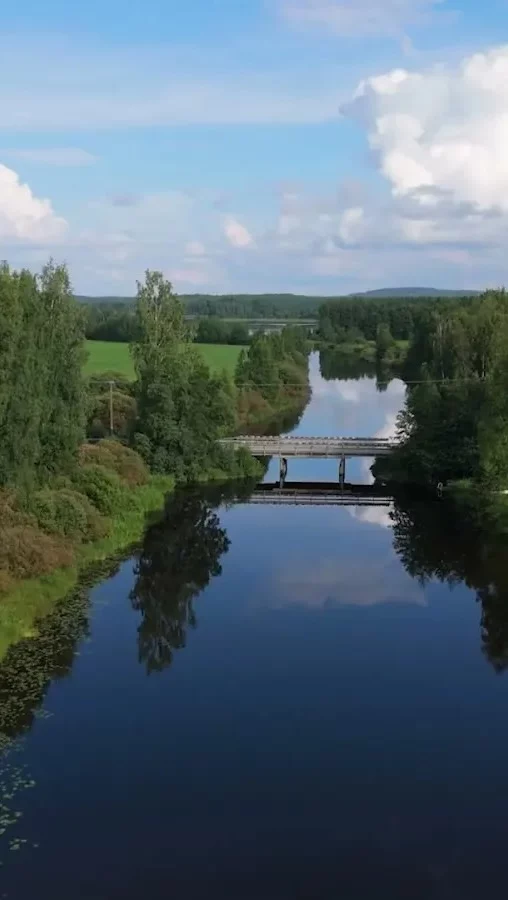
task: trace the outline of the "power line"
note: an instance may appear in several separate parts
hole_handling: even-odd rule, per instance
[[[488,380],[486,376],[479,377],[459,378],[431,379],[407,380],[398,376],[394,376],[387,380],[376,379],[377,383],[384,384],[389,384],[394,381],[401,381],[406,385],[465,383],[479,383]],[[268,383],[254,383],[241,386],[251,388],[266,387],[286,387],[305,388],[309,386],[301,383],[275,382]],[[134,380],[130,381],[104,380],[96,378],[88,378],[89,383],[108,385],[120,385],[124,386],[136,384]],[[375,380],[366,375],[359,378],[339,378],[327,379],[322,376],[322,380],[326,382],[343,381],[360,381],[366,379]]]

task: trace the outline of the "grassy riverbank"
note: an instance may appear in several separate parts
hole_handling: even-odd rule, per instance
[[[384,354],[382,359],[379,358],[376,342],[363,339],[351,341],[346,341],[338,343],[320,341],[314,342],[317,350],[332,351],[346,359],[351,358],[368,363],[378,363],[387,367],[401,367],[405,360],[409,346],[409,342],[405,340],[397,340],[393,342],[388,351]]]
[[[10,646],[23,638],[34,637],[37,633],[37,622],[53,610],[57,602],[63,599],[76,585],[81,574],[92,564],[109,558],[122,551],[126,551],[140,539],[149,516],[157,513],[163,509],[166,495],[174,489],[175,482],[171,476],[151,477],[147,484],[133,489],[125,494],[125,504],[110,519],[110,530],[106,536],[89,544],[84,544],[77,548],[74,564],[36,578],[27,579],[15,583],[9,591],[0,597],[0,662]]]
[[[144,484],[129,484],[128,478],[133,472],[124,467],[122,480],[110,481],[118,488],[113,507],[105,517],[105,509],[100,510],[88,499],[94,515],[99,521],[101,534],[91,541],[79,540],[76,534],[70,538],[46,524],[45,531],[41,525],[48,520],[46,508],[37,523],[33,514],[25,515],[10,506],[4,507],[16,517],[14,527],[2,526],[7,545],[14,537],[21,552],[25,547],[29,557],[33,543],[47,544],[55,561],[54,567],[34,577],[18,577],[0,568],[5,588],[0,595],[0,663],[11,645],[23,639],[37,636],[38,622],[51,612],[57,603],[70,593],[87,570],[96,563],[115,558],[116,554],[126,554],[141,538],[150,518],[162,514],[166,498],[177,485],[172,475],[147,475]],[[229,471],[216,467],[203,472],[198,480],[203,483],[224,482],[243,477],[242,466],[253,476],[262,475],[262,467],[253,460],[248,464],[242,457]],[[102,460],[107,464],[107,451],[115,443],[108,441],[93,448],[86,448],[86,452],[99,453]],[[102,469],[103,483],[101,487],[106,488],[112,472],[99,465],[92,467],[88,464],[85,469]],[[117,444],[121,458],[126,457],[130,466],[137,455]],[[69,494],[69,488],[54,493]],[[80,483],[79,472],[75,480],[76,487]],[[35,568],[37,560],[30,558]],[[97,497],[99,508],[102,501]]]

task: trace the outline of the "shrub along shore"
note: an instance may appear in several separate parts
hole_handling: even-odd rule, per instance
[[[104,398],[84,378],[84,322],[72,292],[66,267],[49,264],[40,276],[0,268],[0,660],[14,641],[37,633],[37,621],[74,587],[85,567],[129,548],[140,539],[148,516],[162,510],[166,496],[176,484],[256,477],[263,473],[261,464],[245,452],[233,453],[217,443],[218,438],[305,403],[308,387],[306,347],[298,329],[288,329],[279,335],[259,335],[240,357],[233,382],[228,373],[212,374],[193,345],[184,320],[182,305],[160,273],[148,272],[138,291],[136,307],[136,341],[132,349],[137,381],[117,393],[125,394],[121,427],[122,443],[111,438],[88,444],[85,438],[99,428],[106,413]]]

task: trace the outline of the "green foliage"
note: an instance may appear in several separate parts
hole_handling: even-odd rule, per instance
[[[239,294],[215,296],[195,294],[181,297],[186,314],[198,316],[218,316],[224,318],[257,319],[314,319],[322,302],[322,298],[289,294],[277,294],[251,295]]]
[[[6,528],[2,525],[0,529],[0,569],[15,579],[29,578],[42,575],[62,566],[71,565],[73,560],[72,549],[65,543],[40,531],[36,526],[25,525],[13,526]]]
[[[53,473],[69,470],[73,466],[84,429],[84,391],[81,371],[83,340],[81,315],[71,293],[67,268],[48,263],[39,279],[25,271],[12,273],[4,263],[0,270],[0,483],[27,487],[42,482]]]
[[[247,345],[250,339],[246,325],[242,323],[228,322],[216,316],[210,316],[199,321],[195,333],[195,340],[198,344],[237,345]]]
[[[456,301],[428,310],[418,321],[405,365],[406,377],[410,381],[405,409],[399,419],[399,435],[403,444],[390,460],[376,462],[375,473],[380,476],[431,484],[459,479],[483,480],[490,485],[504,487],[508,480],[508,344],[508,295],[503,291],[489,291],[480,297],[471,299],[466,304]]]
[[[40,431],[41,455],[38,468],[42,476],[60,471],[69,471],[74,464],[79,446],[84,436],[84,384],[82,374],[83,358],[83,325],[79,310],[73,296],[68,273],[65,266],[55,266],[51,261],[44,269],[39,281],[39,296],[45,311],[44,317],[47,361],[46,396],[42,411]]]
[[[386,323],[382,323],[377,327],[376,342],[376,360],[381,364],[387,361],[390,357],[396,345],[391,333],[389,325]]]
[[[136,320],[133,305],[126,302],[113,302],[92,303],[84,307],[85,325],[85,332],[87,340],[109,342],[127,343],[136,339]]]
[[[116,473],[96,464],[86,464],[77,469],[74,478],[74,482],[79,491],[85,494],[102,515],[110,515],[119,509],[122,496],[122,487],[120,479]]]
[[[237,366],[235,377],[236,384],[239,390],[238,403],[238,415],[240,427],[251,427],[269,423],[290,406],[302,406],[308,394],[308,368],[307,359],[308,349],[305,335],[299,327],[287,327],[281,333],[258,334],[253,338],[250,347],[241,353]]]
[[[233,429],[235,421],[234,396],[227,375],[212,375],[190,343],[189,336],[184,320],[182,305],[161,273],[147,271],[144,284],[139,284],[136,310],[139,339],[132,349],[138,378],[138,415],[133,442],[134,447],[155,473],[173,473],[178,480],[195,480],[213,462],[217,449],[215,440]]]
[[[439,297],[404,297],[400,296],[394,297],[385,296],[381,297],[346,297],[324,302],[319,309],[319,325],[318,334],[325,343],[332,344],[350,343],[358,339],[376,341],[379,328],[385,325],[395,340],[409,340],[422,318],[428,315],[434,310],[445,311],[452,308],[467,307],[474,300],[469,296],[446,299]]]
[[[111,434],[111,407],[113,412],[112,419],[114,437],[129,439],[131,435],[137,416],[137,406],[135,398],[128,393],[118,390],[114,390],[111,395],[103,391],[91,396],[87,428],[88,435],[92,438],[104,438]]]
[[[68,489],[53,490],[47,488],[31,495],[29,499],[29,511],[35,519],[38,525],[44,532],[58,535],[80,541],[95,540],[104,536],[107,529],[107,523],[100,515],[87,496],[74,490]]]
[[[171,478],[160,479],[152,477],[149,484],[124,493],[124,499],[130,499],[115,515],[111,521],[106,520],[90,505],[101,526],[101,530],[91,537],[95,542],[78,547],[67,545],[66,555],[69,561],[71,548],[73,555],[73,564],[71,568],[53,569],[41,578],[33,578],[17,583],[0,568],[0,590],[9,590],[0,599],[0,661],[4,658],[9,646],[24,638],[34,639],[44,628],[45,617],[54,609],[56,603],[64,597],[66,609],[69,592],[75,589],[79,571],[93,563],[95,572],[97,563],[110,559],[120,551],[130,552],[131,545],[138,540],[144,529],[147,515],[151,516],[163,507],[166,495],[175,487]],[[5,498],[0,494],[1,513],[0,522],[3,526]],[[40,543],[41,532],[37,531],[37,539]],[[18,523],[21,514],[16,513]],[[35,646],[35,657],[39,650]],[[14,502],[11,495],[8,502]],[[23,515],[25,521],[30,517]],[[107,571],[111,570],[108,562]]]
[[[86,444],[82,446],[80,453],[80,462],[85,465],[98,465],[117,474],[122,482],[130,486],[138,486],[149,482],[149,471],[140,456],[130,448],[115,440],[103,440],[96,444]]]

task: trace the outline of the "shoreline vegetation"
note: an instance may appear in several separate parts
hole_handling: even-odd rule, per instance
[[[348,377],[376,376],[380,390],[393,377],[400,377],[406,384],[406,401],[397,421],[398,447],[390,457],[376,460],[371,470],[376,479],[394,487],[408,485],[458,496],[481,494],[486,491],[493,497],[498,493],[500,501],[508,484],[508,294],[503,288],[474,296],[411,298],[374,298],[340,299],[324,303],[319,311],[319,326],[316,337],[321,351],[321,367],[324,377],[337,377],[339,372]]]
[[[286,328],[279,334],[255,335],[249,346],[240,352],[234,379],[225,371],[210,371],[184,320],[183,307],[162,274],[148,271],[138,290],[135,310],[137,339],[132,348],[136,381],[122,380],[115,387],[117,419],[113,424],[118,440],[107,436],[110,425],[107,390],[85,377],[84,322],[65,267],[49,263],[40,275],[11,271],[5,263],[0,270],[0,600],[0,661],[13,643],[37,634],[37,622],[76,586],[87,568],[138,544],[150,516],[163,512],[166,496],[179,485],[259,478],[263,473],[262,464],[245,451],[230,451],[216,441],[240,429],[266,427],[274,418],[301,410],[308,399],[308,362],[305,336],[299,328]]]
[[[377,460],[372,469],[375,478],[400,484],[409,483],[435,488],[438,484],[453,493],[466,491],[500,493],[508,486],[508,294],[503,290],[491,290],[476,298],[436,305],[417,321],[408,350],[403,373],[407,386],[405,405],[398,419],[397,428],[400,445],[389,458]]]

